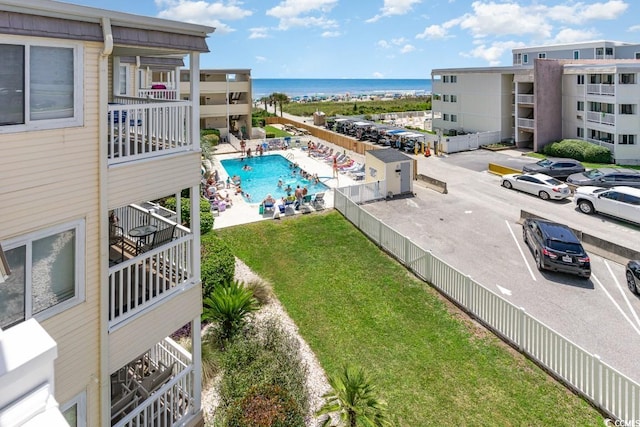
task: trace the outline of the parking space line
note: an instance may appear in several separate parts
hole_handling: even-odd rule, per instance
[[[520,253],[531,276],[534,281],[537,281],[533,272],[531,268],[528,263],[524,253],[511,227],[510,226],[509,222],[505,218],[505,222]]]
[[[615,276],[609,264],[605,258],[604,262],[608,269],[615,282],[617,287],[622,295],[630,311],[638,324],[639,326],[640,324],[640,319],[637,314],[626,294],[625,289],[621,286],[619,282]]]
[[[591,276],[600,287],[605,293],[614,305],[635,331],[640,335],[640,331],[627,315],[617,302],[616,302],[597,277],[593,274]]]

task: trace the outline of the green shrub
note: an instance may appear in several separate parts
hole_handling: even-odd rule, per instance
[[[246,288],[242,284],[234,280],[217,286],[216,286],[210,294],[204,298],[202,318],[205,321],[212,321],[218,324],[220,332],[220,338],[224,341],[231,339],[235,336],[243,329],[249,315],[253,312],[259,310],[259,305],[251,290]]]
[[[200,217],[200,234],[206,234],[213,228],[214,218],[210,210],[210,205],[209,201],[201,197],[199,201]],[[182,224],[190,228],[190,198],[181,197],[181,216]],[[176,201],[175,197],[170,197],[165,200],[163,205],[168,209],[176,212]]]
[[[562,141],[549,144],[544,147],[543,151],[547,156],[566,158],[570,158],[581,161],[596,163],[611,163],[611,151],[607,148],[596,145],[583,140],[566,139]]]
[[[201,272],[203,296],[208,296],[212,293],[216,286],[233,281],[235,271],[235,257],[226,242],[213,234],[203,236],[201,250]]]
[[[200,235],[205,234],[212,230],[213,228],[214,222],[214,218],[212,212],[208,211],[206,212],[201,212],[200,215]]]
[[[266,134],[266,138],[275,138],[275,134],[273,133],[269,133],[271,132],[267,133]]]
[[[303,415],[309,411],[309,405],[306,384],[307,369],[299,356],[299,344],[296,338],[284,331],[274,319],[266,321],[259,329],[253,324],[249,325],[244,335],[238,335],[227,347],[221,358],[221,367],[224,373],[220,386],[221,403],[219,408],[222,418],[238,402],[249,394],[250,388],[268,385],[279,387],[287,391]]]
[[[225,424],[225,427],[245,427],[249,426],[262,427],[305,427],[305,415],[287,391],[280,387],[272,385],[259,385],[251,387],[245,396],[230,406]]]

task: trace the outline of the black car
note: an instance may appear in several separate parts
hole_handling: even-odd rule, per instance
[[[627,263],[626,270],[626,277],[628,286],[632,293],[636,294],[640,294],[640,260],[631,260]]]
[[[615,168],[599,168],[584,172],[570,175],[566,181],[577,186],[594,186],[608,188],[616,186],[627,186],[640,188],[640,171],[631,169]]]
[[[557,178],[565,179],[572,174],[584,172],[586,168],[578,161],[573,159],[553,158],[546,158],[534,163],[525,165],[523,168],[523,172],[530,173],[528,172],[540,173]]]
[[[590,258],[583,248],[579,240],[568,226],[541,219],[527,218],[523,224],[523,239],[533,252],[538,270],[548,270],[576,274],[584,278],[588,279],[591,273]]]

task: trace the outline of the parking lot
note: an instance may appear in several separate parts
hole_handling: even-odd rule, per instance
[[[534,196],[500,187],[501,178],[486,171],[489,162],[498,162],[507,166],[518,167],[534,160],[479,150],[440,158],[419,158],[418,172],[447,182],[448,194],[441,194],[415,183],[414,191],[417,196],[367,204],[363,207],[387,224],[455,267],[534,316],[549,326],[633,379],[640,382],[640,368],[632,356],[640,352],[640,300],[627,289],[623,265],[625,261],[604,254],[600,256],[586,246],[592,261],[592,276],[588,281],[574,276],[537,270],[532,253],[523,241],[519,211],[524,210],[640,251],[640,227],[598,216],[588,216],[577,211],[571,199],[563,201],[544,201]]]

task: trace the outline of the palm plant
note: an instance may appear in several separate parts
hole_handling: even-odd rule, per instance
[[[224,341],[230,339],[243,328],[246,322],[247,315],[259,309],[259,305],[257,301],[254,297],[252,291],[243,286],[240,282],[234,280],[227,283],[216,286],[209,296],[203,300],[203,309],[202,320],[217,322],[220,326],[220,338]]]
[[[386,404],[377,397],[376,388],[361,367],[357,368],[350,366],[345,366],[340,374],[329,379],[332,390],[322,396],[326,399],[324,405],[316,412],[317,416],[329,414],[337,412],[340,421],[350,427],[362,426],[367,427],[381,427],[392,426],[391,422],[386,415]],[[329,426],[334,427],[331,423],[332,419],[327,415],[321,425],[325,427]]]
[[[283,104],[289,102],[289,98],[286,94],[282,93],[274,93],[270,96],[276,104],[276,106],[279,105],[280,109],[280,115],[282,118],[283,114]]]

